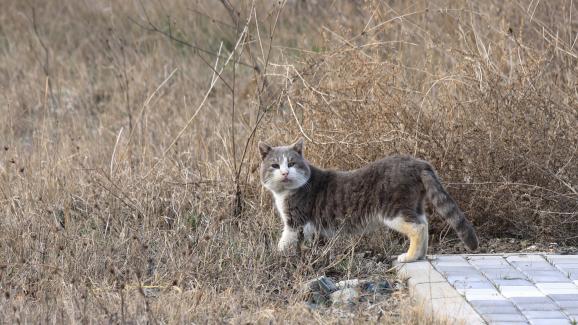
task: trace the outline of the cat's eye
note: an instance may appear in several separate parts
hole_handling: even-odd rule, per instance
[[[288,162],[288,167],[293,167],[295,163],[294,162],[290,162],[289,164]]]
[[[279,167],[279,164],[272,164],[271,167],[275,169],[279,169],[280,165]]]

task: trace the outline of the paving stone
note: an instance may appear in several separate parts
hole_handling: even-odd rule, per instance
[[[493,280],[493,283],[499,287],[506,286],[531,286],[532,284],[530,281],[522,279],[496,279],[498,280]]]
[[[488,296],[501,296],[501,294],[494,288],[484,289],[483,287],[482,289],[478,288],[473,288],[469,289],[457,289],[457,290],[460,294],[465,295],[468,300],[472,299],[474,300],[478,300],[483,297]]]
[[[528,322],[532,325],[571,325],[571,322],[567,319],[533,319]]]
[[[542,272],[543,271],[535,271],[532,273],[526,273],[528,279],[536,283],[545,282],[557,283],[566,282],[572,282],[568,277],[563,274],[558,272],[558,273],[546,271]]]
[[[497,255],[486,255],[479,254],[475,255],[470,255],[464,258],[471,263],[473,263],[479,261],[490,261],[505,260],[505,258],[501,256]]]
[[[578,301],[575,301],[570,300],[566,301],[558,301],[556,302],[558,306],[563,309],[578,309]]]
[[[543,263],[535,262],[537,263],[529,262],[513,262],[512,264],[515,268],[524,272],[539,271],[548,271],[552,272],[554,271],[558,271],[554,266],[548,263]]]
[[[490,279],[494,280],[498,280],[505,279],[503,280],[512,279],[527,279],[526,275],[519,271],[514,269],[484,269],[483,271],[482,269],[482,274]]]
[[[536,283],[536,286],[539,290],[547,295],[558,294],[578,294],[578,287],[572,283]]]
[[[549,303],[545,304],[518,304],[516,305],[519,310],[523,312],[528,311],[560,311],[561,308],[557,305],[553,303]]]
[[[545,271],[541,270],[539,271],[532,271],[524,272],[529,279],[537,283],[542,282],[572,282],[569,278],[562,273],[558,271],[552,272],[554,271]]]
[[[565,273],[562,272],[555,268],[553,268],[548,270],[542,269],[536,269],[522,270],[522,274],[523,273],[529,276],[537,276],[550,275],[554,275],[558,276],[558,275],[566,277]]]
[[[556,302],[561,301],[578,301],[578,294],[553,294],[548,296]]]
[[[573,263],[578,264],[578,255],[546,255],[545,258],[549,261],[556,264],[571,264]]]
[[[568,309],[564,309],[561,311],[568,315],[570,315],[577,316],[578,314],[578,308],[570,308]]]
[[[544,311],[540,310],[538,311],[522,311],[522,313],[526,318],[531,319],[561,319],[565,318],[565,314],[564,314],[560,311]]]
[[[568,275],[570,274],[574,274],[578,273],[578,265],[576,268],[572,263],[572,267],[566,267],[566,265],[562,265],[557,265],[557,269],[558,269],[563,273]]]
[[[466,268],[475,269],[475,267],[464,260],[465,261],[445,262],[435,262],[431,264],[438,269],[443,268],[453,268],[451,267],[457,268],[461,267]]]
[[[526,318],[520,314],[483,314],[482,317],[485,320],[489,322],[521,322],[526,321]]]
[[[513,303],[506,299],[502,297],[502,299],[498,300],[479,300],[469,301],[472,306],[473,306],[477,309],[479,307],[486,307],[490,306],[490,307],[494,306],[499,307],[503,307],[514,306]]]
[[[543,297],[513,297],[509,299],[511,302],[517,305],[522,304],[553,304],[552,300],[545,296],[541,296]]]
[[[491,282],[487,281],[457,281],[453,283],[453,287],[459,290],[462,289],[495,289],[495,287]]]
[[[553,264],[556,268],[563,269],[578,269],[578,263],[553,263]]]
[[[516,297],[537,297],[546,296],[534,286],[503,286],[499,288],[502,295],[507,298]]]
[[[446,274],[447,280],[448,282],[452,284],[458,281],[477,282],[483,281],[487,279],[483,275],[479,274],[448,274],[447,276]]]
[[[431,261],[432,263],[447,262],[456,262],[463,261],[467,262],[467,261],[463,256],[459,255],[434,255],[433,257],[432,255]]]
[[[492,305],[484,306],[475,306],[475,310],[483,314],[516,314],[520,313],[518,309],[512,304],[513,305],[505,306],[490,306]]]
[[[542,262],[546,260],[541,255],[533,254],[520,254],[518,255],[514,255],[506,257],[506,260],[511,263],[514,262],[527,262],[532,261],[536,262],[537,261]]]
[[[457,266],[435,265],[435,267],[439,272],[444,273],[468,274],[472,273],[475,274],[479,273],[479,272],[475,267],[470,265],[468,266]]]

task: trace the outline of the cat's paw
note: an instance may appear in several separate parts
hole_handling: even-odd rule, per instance
[[[398,262],[403,263],[408,263],[413,262],[418,260],[420,258],[413,257],[409,257],[407,253],[403,253],[403,254],[398,255],[397,260]]]
[[[292,248],[293,247],[295,247],[298,242],[298,233],[290,229],[285,229],[287,230],[284,230],[278,243],[278,251],[281,252],[285,252]]]
[[[286,252],[296,246],[297,242],[298,241],[292,240],[289,238],[281,238],[278,243],[278,247],[277,247],[279,252]]]

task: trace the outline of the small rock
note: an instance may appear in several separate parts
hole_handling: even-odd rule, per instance
[[[318,279],[318,283],[322,293],[326,295],[330,294],[338,290],[338,289],[334,282],[330,279],[324,276],[323,276],[319,278]]]
[[[356,289],[352,288],[346,288],[334,292],[330,295],[331,301],[332,301],[334,305],[345,304],[351,304],[355,302],[358,297],[359,299],[359,293]]]
[[[368,282],[365,280],[354,279],[351,279],[347,280],[339,281],[336,285],[337,289],[339,290],[343,289],[348,288],[358,287]]]
[[[338,289],[334,282],[330,278],[323,276],[309,281],[303,284],[302,289],[306,292],[320,292],[323,294],[328,295]]]
[[[380,294],[386,294],[391,292],[394,291],[394,290],[389,282],[385,281],[381,281],[377,283],[368,282],[363,285],[361,287],[364,292],[367,292],[373,294],[375,293]]]

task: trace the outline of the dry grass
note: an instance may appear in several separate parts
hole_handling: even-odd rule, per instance
[[[280,257],[273,252],[280,228],[267,195],[258,184],[255,137],[281,142],[308,137],[306,153],[314,163],[327,167],[352,168],[389,153],[410,153],[432,161],[483,237],[511,235],[532,240],[549,240],[577,244],[577,68],[575,44],[577,12],[571,1],[474,4],[466,1],[368,2],[338,1],[324,8],[311,2],[288,3],[284,7],[268,2],[234,1],[240,13],[237,27],[223,6],[211,1],[86,2],[67,0],[58,2],[36,1],[3,1],[0,17],[0,286],[0,317],[7,322],[230,323],[255,322],[352,322],[425,323],[424,316],[414,312],[404,291],[377,306],[357,308],[350,316],[304,308],[296,285],[324,272],[339,278],[385,276],[388,255],[401,251],[400,238],[389,233],[348,240],[334,248],[332,254],[317,247],[300,259]],[[436,246],[452,243],[441,223],[434,228]],[[357,253],[369,250],[369,258]],[[169,37],[188,41],[188,46]],[[196,44],[205,52],[189,47]]]

